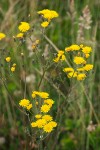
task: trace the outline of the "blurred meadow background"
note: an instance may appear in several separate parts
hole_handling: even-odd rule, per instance
[[[50,96],[55,102],[51,113],[54,118],[57,121],[58,125],[53,132],[44,139],[41,143],[41,150],[100,150],[100,51],[99,53],[100,45],[100,0],[0,0],[0,31],[7,35],[6,39],[0,42],[0,150],[31,150],[39,149],[38,144],[39,139],[36,139],[36,141],[30,137],[30,127],[28,119],[26,115],[21,112],[18,104],[19,100],[23,99],[24,94],[31,99],[31,94],[32,90],[37,90],[40,82],[41,84],[40,91],[45,91],[49,92]],[[45,74],[43,74],[43,70],[46,66],[46,62],[50,59],[49,66],[57,52],[56,51],[57,49],[64,50],[68,46],[75,44],[83,44],[92,47],[93,51],[89,61],[94,64],[94,68],[85,81],[80,83],[72,79],[68,79],[65,73],[61,72],[61,65],[56,65],[54,64],[50,66]],[[22,20],[30,23],[32,28],[31,35],[33,41],[39,38],[40,42],[37,51],[38,51],[36,56],[31,49],[31,42],[27,39],[22,46],[16,41],[14,37],[18,32],[18,26]],[[40,26],[41,18],[36,12],[43,9],[51,9],[57,11],[59,15],[59,17],[53,20],[49,27],[45,31],[46,36],[42,36]],[[9,55],[13,58],[13,62],[17,63],[15,73],[9,73],[9,66],[5,63],[4,58]],[[24,53],[24,61],[21,53]]]

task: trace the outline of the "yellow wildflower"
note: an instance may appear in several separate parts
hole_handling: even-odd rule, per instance
[[[15,63],[11,66],[15,67],[17,65]]]
[[[51,99],[48,99],[44,100],[44,103],[49,105],[51,108],[52,106],[54,103],[55,102]]]
[[[73,72],[75,71],[71,72],[70,72],[67,74],[68,78],[77,77],[77,72]]]
[[[32,122],[31,125],[33,127],[37,127],[37,123],[36,122]]]
[[[41,114],[37,114],[36,116],[35,114],[35,118],[39,119],[40,118],[43,116]]]
[[[14,72],[15,71],[15,67],[11,67],[11,71]]]
[[[80,50],[80,47],[79,46],[74,44],[75,45],[72,45],[68,47],[65,48],[65,51],[76,51]]]
[[[69,68],[64,68],[63,71],[66,72],[73,72],[74,70],[75,69],[71,68],[67,67]]]
[[[42,98],[48,98],[49,96],[49,94],[45,92],[39,92],[39,94],[38,95]]]
[[[46,104],[44,104],[43,106],[42,104],[41,111],[41,112],[46,113],[50,110],[50,106]]]
[[[90,55],[91,54],[85,54],[85,56],[87,59]]]
[[[84,71],[84,67],[82,68],[77,68],[77,71]]]
[[[0,32],[0,40],[1,40],[7,36],[5,34]]]
[[[86,62],[83,57],[79,57],[78,56],[74,57],[74,63],[79,64],[85,64]]]
[[[46,124],[46,120],[44,119],[38,119],[36,122],[38,128],[44,128],[42,127]]]
[[[49,122],[49,125],[53,126],[51,127],[56,127],[57,125],[58,124],[54,121],[50,121],[52,122]]]
[[[53,118],[49,115],[44,115],[42,118],[46,120],[48,123],[48,121],[52,121]]]
[[[49,21],[54,18],[58,17],[58,13],[55,11],[47,9],[45,9],[41,11],[38,11],[38,14],[41,14],[45,19],[49,19],[47,20]]]
[[[41,23],[41,25],[44,29],[45,28],[49,25],[49,22],[47,21],[45,21]]]
[[[48,122],[48,124],[46,124],[43,128],[44,131],[48,133],[50,133],[53,129],[52,124],[51,126]]]
[[[10,62],[11,61],[11,57],[6,57],[5,61],[6,59],[6,62]]]
[[[18,38],[23,38],[24,33],[23,35],[23,33],[20,33],[15,36]]]
[[[30,27],[29,23],[25,22],[21,22],[21,26],[20,24],[19,27],[18,27],[21,32],[27,32],[30,28]]]
[[[82,50],[83,53],[88,54],[92,51],[92,48],[87,46],[85,47],[83,47]]]
[[[82,73],[77,75],[77,80],[84,80],[86,78],[86,74]]]
[[[54,59],[52,60],[55,62],[57,62],[61,60],[62,61],[66,60],[66,58],[64,54],[64,51],[60,50],[61,51],[58,51],[57,57]]]
[[[23,107],[27,107],[30,103],[30,101],[26,99],[22,99],[19,103],[19,105]]]
[[[87,64],[84,66],[84,70],[88,71],[93,69],[93,65],[89,64]]]
[[[32,104],[28,104],[30,105],[26,106],[27,110],[30,110],[32,108]]]

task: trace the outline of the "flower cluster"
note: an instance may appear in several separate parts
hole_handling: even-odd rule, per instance
[[[45,22],[44,20],[41,24],[42,27],[45,28],[47,27],[52,19],[58,17],[58,13],[56,11],[47,9],[45,9],[41,11],[38,11],[38,14],[42,15],[43,18],[47,20]]]
[[[66,72],[67,72],[67,76],[70,78],[74,77],[78,80],[84,80],[86,78],[87,74],[87,72],[93,69],[93,65],[91,64],[85,64],[87,63],[87,59],[90,55],[91,51],[92,53],[92,48],[87,46],[79,45],[72,45],[66,48],[65,49],[66,53],[67,52],[71,51],[74,52],[72,51],[77,52],[75,51],[79,52],[74,54],[77,56],[74,56],[73,61],[75,67],[73,68],[71,68],[67,67],[69,68],[64,68],[63,71]]]
[[[28,30],[29,32],[30,26],[30,24],[26,22],[20,22],[20,26],[19,24],[18,28],[20,32],[20,34],[19,32],[16,36],[16,38],[18,38],[20,39],[24,37],[24,32],[25,34]]]
[[[30,103],[30,101],[26,99],[22,99],[21,101],[20,99],[19,105],[24,108],[28,110],[30,110],[32,107],[32,103]]]
[[[62,61],[64,61],[66,58],[64,54],[64,51],[60,50],[59,50],[56,58],[53,59],[53,61],[57,63],[57,62]]]
[[[14,72],[16,68],[16,64],[14,64],[16,63],[12,64],[11,69],[10,67],[11,72]],[[11,57],[9,56],[5,58],[5,60],[8,64],[11,60]]]
[[[93,69],[93,65],[92,64],[88,64],[87,62],[89,57],[90,57],[90,53],[92,52],[92,48],[88,46],[83,46],[82,44],[80,45],[74,45],[76,44],[72,45],[68,47],[65,48],[65,53],[66,52],[72,52],[74,55],[73,59],[72,63],[73,61],[73,66],[75,67],[71,68],[73,67],[66,67],[62,70],[67,73],[68,78],[76,78],[78,80],[84,80],[86,78],[87,74],[87,72]],[[58,51],[57,57],[54,59],[53,60],[54,62],[58,62],[62,60],[65,60],[66,58],[64,52],[64,51]]]
[[[35,115],[35,121],[31,123],[31,125],[34,129],[34,127],[37,128],[41,129],[46,132],[49,133],[53,130],[53,128],[57,126],[57,123],[54,121],[53,120],[52,116],[51,116],[48,114],[47,114],[50,110],[52,106],[54,103],[55,102],[51,99],[49,99],[49,94],[46,92],[42,92],[34,91],[32,92],[32,96],[35,100],[37,98],[41,98],[43,102],[42,101],[42,106],[40,106],[39,111],[40,112],[42,113],[40,113]]]

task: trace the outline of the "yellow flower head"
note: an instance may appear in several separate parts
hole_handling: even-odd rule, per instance
[[[44,115],[42,118],[46,120],[48,123],[48,121],[52,121],[53,118],[49,115]]]
[[[75,45],[72,45],[68,47],[65,48],[65,51],[76,51],[80,50],[80,47],[79,46],[74,44]]]
[[[53,126],[51,127],[56,127],[57,125],[58,124],[54,121],[50,121],[52,122],[49,122],[49,125]]]
[[[42,127],[46,124],[46,120],[44,119],[38,119],[36,122],[38,128],[44,128]]]
[[[44,104],[43,106],[42,104],[41,111],[41,112],[46,113],[50,110],[50,106],[46,104]]]
[[[42,98],[48,98],[49,96],[49,94],[45,92],[39,92],[39,94],[38,95]]]
[[[38,14],[40,14],[46,19],[47,19],[50,23],[51,19],[58,17],[58,13],[55,11],[47,9],[45,9],[41,11],[38,11]]]
[[[83,53],[88,54],[92,51],[92,48],[87,46],[85,47],[83,47],[82,50]]]
[[[84,70],[87,71],[92,70],[93,69],[93,65],[89,64],[87,64],[84,66]]]
[[[30,27],[29,23],[25,22],[21,22],[21,26],[20,24],[18,28],[21,32],[27,32],[30,28]]]
[[[75,57],[74,58],[74,63],[78,65],[79,64],[85,64],[86,62],[83,57],[79,57],[77,56]]]
[[[32,107],[32,105],[29,100],[25,99],[22,99],[19,103],[20,106],[26,108],[28,110],[30,110]]]
[[[44,103],[49,105],[51,108],[52,106],[54,103],[55,102],[51,99],[48,99],[44,100]]]
[[[35,118],[39,119],[40,118],[43,116],[41,114],[37,114],[36,116],[35,114]]]
[[[7,36],[5,34],[0,32],[0,40],[1,40]]]
[[[85,56],[87,59],[90,55],[91,54],[85,54]]]
[[[26,99],[22,99],[19,103],[19,105],[23,107],[27,107],[30,103],[30,101]]]
[[[86,78],[86,74],[82,73],[77,75],[77,80],[84,80]]]
[[[66,58],[64,54],[64,51],[60,50],[61,51],[58,51],[57,57],[54,59],[52,60],[55,62],[63,61],[67,59]]]
[[[11,71],[14,72],[15,71],[15,67],[11,67]]]
[[[26,106],[26,109],[29,110],[32,108],[32,104],[28,104],[30,105]]]
[[[84,71],[84,67],[80,68],[77,68],[77,71]]]
[[[41,25],[44,29],[45,28],[49,25],[49,22],[47,21],[45,21],[41,23]]]
[[[6,59],[6,62],[10,62],[11,61],[11,57],[6,57],[5,61]]]
[[[18,38],[23,38],[24,34],[22,33],[20,33],[15,36]]]
[[[77,77],[77,72],[73,72],[75,71],[71,72],[70,72],[67,74],[68,78],[72,78],[73,76],[73,78]]]
[[[46,124],[43,128],[44,131],[48,133],[50,133],[53,129],[52,124],[51,126],[48,122],[48,124]]]
[[[37,127],[37,123],[36,122],[32,122],[31,125],[33,127]]]
[[[71,68],[67,67],[69,68],[64,68],[63,71],[66,72],[73,72],[74,70],[75,69]]]

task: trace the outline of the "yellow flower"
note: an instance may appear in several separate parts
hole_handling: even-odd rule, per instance
[[[87,59],[90,55],[91,54],[85,54],[85,56]]]
[[[17,65],[15,63],[11,66],[15,67]]]
[[[86,74],[82,73],[77,75],[77,80],[84,80],[86,78]]]
[[[45,9],[41,11],[38,11],[38,14],[41,14],[46,20],[47,18],[50,23],[51,19],[58,17],[58,13],[55,11],[47,9]]]
[[[38,95],[42,98],[48,98],[49,96],[49,94],[45,92],[39,92],[39,94]]]
[[[32,93],[32,97],[34,98],[40,93],[37,91],[33,91]]]
[[[18,38],[23,38],[24,33],[23,35],[23,33],[20,33],[15,36]]]
[[[82,68],[77,68],[77,71],[84,71],[84,67]]]
[[[77,72],[70,72],[67,74],[68,78],[77,77]]]
[[[93,69],[93,65],[89,64],[88,64],[84,66],[84,70],[87,71],[92,70]]]
[[[30,101],[26,99],[22,99],[19,103],[19,105],[23,107],[27,107],[30,103]]]
[[[83,53],[88,54],[92,51],[92,48],[87,46],[85,47],[83,47],[82,50]]]
[[[41,112],[46,113],[50,110],[50,106],[46,104],[44,104],[43,106],[42,104],[41,111]]]
[[[30,27],[29,23],[25,22],[21,22],[21,26],[20,24],[19,27],[18,27],[21,32],[27,32],[30,28]]]
[[[55,62],[59,62],[61,60],[62,61],[66,60],[66,58],[64,54],[64,51],[60,50],[61,51],[58,51],[57,57],[54,59],[52,60]]]
[[[64,68],[63,71],[66,72],[73,72],[74,70],[75,69],[71,68],[67,67],[69,68]]]
[[[46,120],[48,123],[48,121],[52,121],[53,118],[49,115],[44,115],[42,118]]]
[[[6,57],[5,61],[6,59],[6,62],[10,62],[11,61],[11,57]]]
[[[37,123],[36,122],[32,122],[31,125],[33,127],[37,127]]]
[[[38,105],[40,103],[37,102],[34,104]]]
[[[22,99],[19,103],[20,106],[26,108],[28,110],[30,110],[32,107],[32,105],[29,100],[25,99]]]
[[[53,126],[51,127],[56,127],[57,125],[58,124],[54,121],[50,121],[52,122],[49,122],[49,125]]]
[[[35,118],[39,119],[40,118],[43,116],[41,114],[37,114],[36,116],[35,114]]]
[[[30,105],[26,106],[27,110],[30,110],[32,108],[32,104],[28,104]]]
[[[0,32],[0,40],[1,40],[7,36],[5,34]]]
[[[44,103],[49,105],[51,108],[52,106],[54,103],[55,102],[51,99],[48,99],[44,100]]]
[[[44,131],[48,133],[50,133],[53,129],[52,124],[51,126],[48,122],[48,124],[46,124],[43,128]]]
[[[15,67],[11,67],[11,71],[14,72],[15,71]]]
[[[74,57],[74,63],[79,64],[85,64],[86,62],[83,57],[79,57],[78,56]]]
[[[46,124],[46,120],[44,119],[38,119],[36,122],[38,128],[44,128],[42,127]]]
[[[49,22],[45,21],[41,23],[41,25],[44,29],[45,28],[49,25]]]
[[[73,44],[75,45],[71,45],[71,46],[65,48],[65,51],[76,51],[80,50],[80,46]]]

